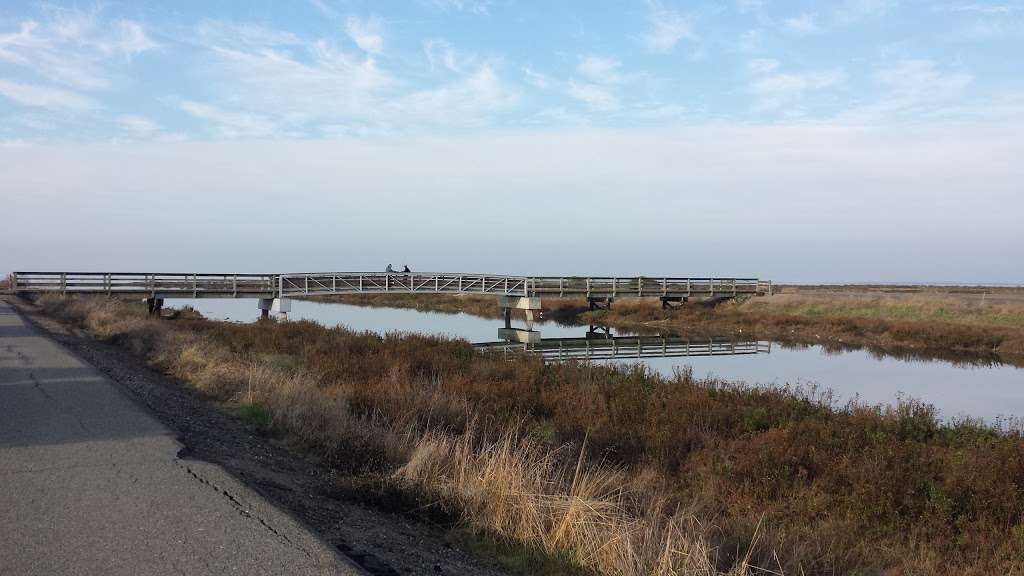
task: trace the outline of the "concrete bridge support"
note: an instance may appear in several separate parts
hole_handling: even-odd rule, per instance
[[[261,311],[261,318],[265,319],[269,318],[269,314],[273,313],[282,317],[282,319],[287,319],[287,315],[291,309],[291,300],[284,298],[260,298],[258,302],[258,307]]]
[[[535,314],[542,310],[540,297],[510,296],[503,295],[498,297],[499,306],[503,309],[505,324],[505,328],[511,328],[511,313],[513,309],[523,310],[525,314],[527,330],[532,331],[535,318]]]

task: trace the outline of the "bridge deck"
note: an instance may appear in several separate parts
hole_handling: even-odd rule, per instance
[[[133,294],[154,298],[270,298],[372,293],[425,293],[563,297],[615,298],[624,297],[722,297],[763,294],[770,291],[770,283],[753,278],[621,277],[538,277],[473,274],[429,273],[375,273],[341,272],[278,274],[131,273],[73,272],[18,272],[12,275],[12,291],[109,294]]]

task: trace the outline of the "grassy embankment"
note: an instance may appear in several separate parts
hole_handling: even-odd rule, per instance
[[[239,410],[258,413],[266,431],[320,455],[349,477],[402,487],[456,513],[476,529],[529,544],[606,574],[1007,574],[1024,572],[1024,438],[1019,430],[997,430],[972,422],[939,423],[930,407],[912,401],[891,409],[853,405],[831,407],[827,397],[808,392],[741,387],[682,374],[670,379],[633,369],[544,364],[528,357],[510,362],[482,355],[463,342],[410,335],[381,337],[303,322],[235,324],[183,317],[172,321],[147,318],[140,306],[107,299],[42,299],[45,311],[148,358],[152,364]]]
[[[932,356],[953,359],[1001,360],[1024,365],[1024,290],[1004,289],[988,295],[978,292],[965,294],[936,290],[908,293],[893,293],[854,288],[830,291],[783,288],[783,293],[739,302],[727,302],[714,307],[690,304],[677,309],[662,310],[657,299],[621,299],[609,310],[590,311],[583,299],[544,299],[546,318],[569,324],[593,323],[634,330],[662,329],[693,336],[726,336],[744,334],[777,341],[783,344],[822,344],[831,348],[866,347],[881,353]],[[422,311],[463,312],[490,318],[500,318],[494,297],[390,295],[342,297],[340,301],[361,305],[415,308]]]

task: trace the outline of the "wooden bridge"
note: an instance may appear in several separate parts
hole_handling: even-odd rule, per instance
[[[765,294],[771,290],[771,283],[753,278],[625,277],[514,276],[452,273],[382,273],[348,272],[272,274],[141,273],[70,272],[17,272],[12,275],[12,292],[41,292],[139,295],[150,298],[274,298],[374,293],[412,293],[477,294],[534,297],[573,297],[600,298],[642,297],[730,297]]]
[[[439,273],[324,272],[320,273],[254,274],[79,272],[52,272],[16,272],[11,275],[11,291],[17,293],[101,294],[137,296],[148,300],[151,311],[159,312],[165,298],[257,298],[266,314],[270,309],[287,314],[289,298],[338,295],[387,293],[420,294],[473,294],[498,296],[504,310],[518,309],[527,310],[527,322],[532,325],[533,311],[540,310],[540,297],[586,297],[594,308],[602,301],[606,307],[615,299],[625,297],[660,297],[663,306],[698,298],[729,298],[771,294],[772,283],[754,278],[559,276],[516,276],[481,274]]]

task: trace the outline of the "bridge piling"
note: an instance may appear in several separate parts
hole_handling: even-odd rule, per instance
[[[164,299],[160,298],[146,298],[145,301],[147,305],[148,315],[158,317],[161,315],[164,302]]]
[[[258,307],[261,311],[261,319],[268,319],[271,312],[282,317],[282,319],[287,319],[287,316],[291,309],[291,300],[286,298],[260,298],[258,301]]]
[[[682,296],[662,296],[660,299],[662,309],[667,309],[680,308],[682,304],[688,302],[688,297]]]
[[[511,328],[511,313],[513,309],[519,309],[524,311],[527,329],[532,331],[535,319],[535,312],[539,312],[542,308],[541,299],[536,297],[499,295],[498,298],[498,304],[503,310],[503,314],[506,328]]]

